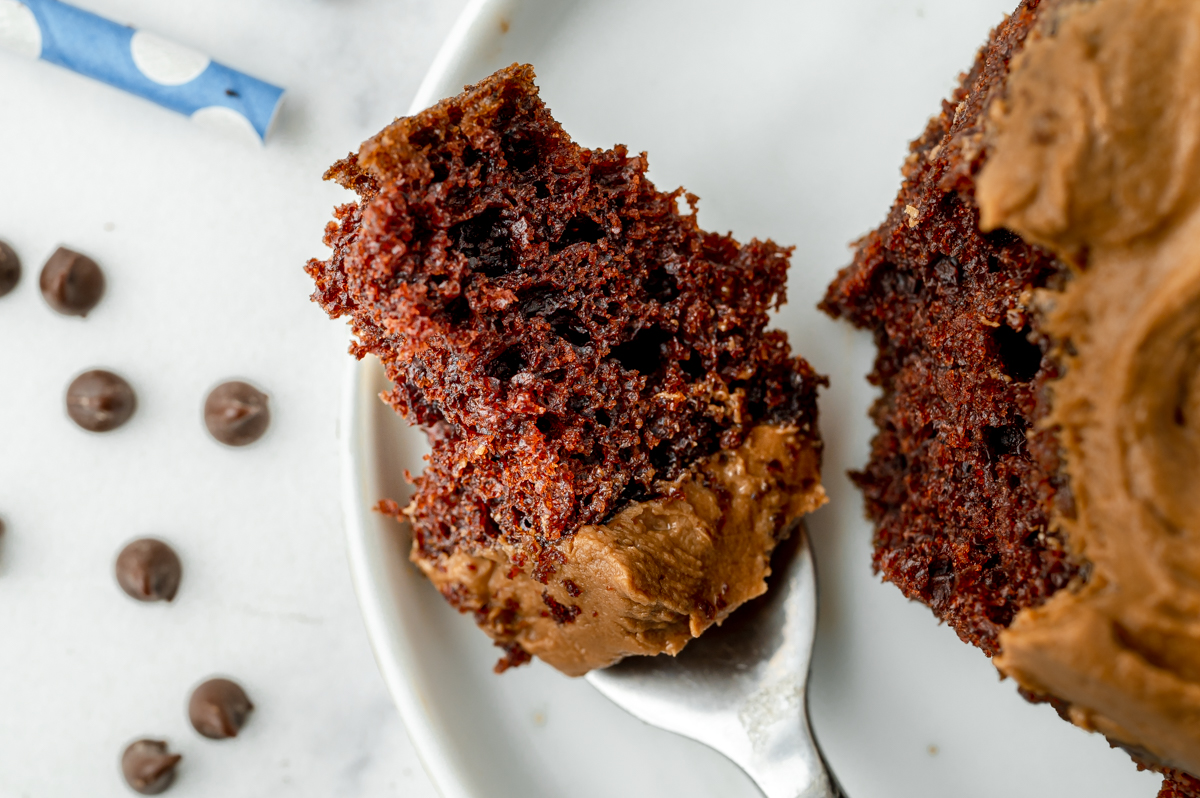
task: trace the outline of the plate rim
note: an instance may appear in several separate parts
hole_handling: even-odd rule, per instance
[[[386,586],[386,561],[380,554],[389,543],[367,520],[375,504],[368,495],[373,479],[369,472],[375,460],[370,402],[377,401],[370,385],[381,366],[375,357],[351,359],[344,369],[338,417],[342,515],[347,556],[353,587],[374,658],[417,756],[437,793],[444,798],[475,798],[450,755],[448,743],[424,707],[424,700],[406,674],[414,672],[417,656],[409,636],[395,633],[404,622]],[[425,109],[447,93],[446,80],[465,57],[496,36],[503,14],[521,0],[469,0],[447,35],[420,84],[407,112],[409,116]]]

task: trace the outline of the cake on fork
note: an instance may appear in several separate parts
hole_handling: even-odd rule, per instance
[[[766,330],[770,312],[782,303],[790,250],[767,240],[745,243],[698,228],[692,194],[659,191],[646,177],[647,159],[620,146],[589,151],[572,141],[540,99],[531,66],[513,65],[421,113],[397,120],[329,170],[326,177],[357,193],[359,201],[341,206],[325,234],[333,255],[306,267],[318,286],[314,297],[332,317],[350,317],[355,357],[378,356],[394,386],[382,398],[427,434],[433,451],[408,506],[384,500],[380,508],[412,524],[412,559],[452,605],[474,618],[505,652],[497,670],[537,657],[573,676],[632,655],[671,654],[764,590],[771,552],[803,515],[824,503],[816,397],[824,379],[792,352],[784,333]]]

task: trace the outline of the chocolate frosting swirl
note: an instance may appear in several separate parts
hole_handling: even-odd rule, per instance
[[[1014,63],[1006,97],[990,109],[989,159],[976,184],[983,229],[1006,227],[1079,267],[1065,291],[1040,295],[1066,373],[1053,385],[1050,423],[1059,429],[1076,506],[1074,517],[1060,519],[1074,553],[1089,562],[1088,577],[1057,594],[1042,607],[1022,611],[1002,637],[996,666],[1027,689],[1069,701],[1071,720],[1173,767],[1200,774],[1200,75],[1200,5],[1189,0],[1060,0],[1047,9],[1043,24]]]

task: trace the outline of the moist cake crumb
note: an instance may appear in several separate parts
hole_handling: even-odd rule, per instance
[[[534,645],[520,621],[551,614],[536,591],[536,606],[507,608],[483,586],[479,557],[541,586],[563,607],[587,602],[590,586],[578,582],[583,598],[570,597],[560,582],[568,540],[584,528],[601,527],[630,506],[656,500],[714,454],[739,450],[757,427],[787,430],[793,445],[819,452],[815,392],[826,381],[792,353],[784,333],[765,329],[772,309],[782,305],[790,249],[765,240],[745,243],[698,228],[695,197],[680,189],[664,194],[646,178],[646,155],[630,155],[624,146],[588,151],[572,141],[541,101],[529,66],[513,65],[424,112],[398,120],[331,168],[325,176],[358,193],[360,201],[339,207],[324,239],[334,254],[306,267],[318,286],[314,297],[331,316],[351,318],[355,356],[379,356],[393,385],[384,400],[428,433],[433,452],[404,515],[415,531],[414,556],[454,606],[472,611],[507,651],[504,668],[520,661],[511,644]],[[820,459],[795,456],[787,463],[815,470]],[[800,505],[781,507],[780,535]],[[809,478],[806,495],[818,502],[819,480]]]

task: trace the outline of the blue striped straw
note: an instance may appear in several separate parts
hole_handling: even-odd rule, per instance
[[[259,141],[265,140],[281,101],[283,89],[217,63],[203,54],[149,33],[125,26],[56,0],[0,0],[0,47],[28,57],[45,60],[129,92],[196,119],[227,127],[251,128]]]

